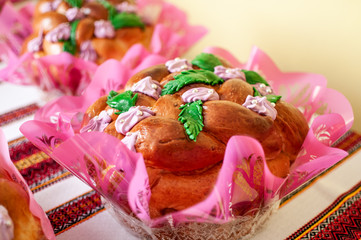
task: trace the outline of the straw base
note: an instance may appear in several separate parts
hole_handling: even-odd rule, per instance
[[[279,205],[279,200],[263,208],[254,216],[245,216],[237,217],[233,220],[227,223],[221,224],[199,222],[183,223],[176,226],[172,226],[171,221],[159,228],[151,228],[137,218],[133,215],[126,214],[122,209],[116,207],[106,200],[102,199],[105,203],[106,207],[113,217],[131,234],[142,239],[150,239],[155,240],[159,239],[166,240],[190,240],[201,239],[234,240],[242,240],[251,239],[254,233],[267,221],[271,214],[277,210]]]

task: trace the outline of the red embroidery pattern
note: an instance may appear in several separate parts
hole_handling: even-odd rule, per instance
[[[0,126],[2,126],[9,123],[25,117],[35,113],[39,108],[40,107],[36,104],[32,104],[15,110],[4,114],[0,115]]]
[[[59,233],[93,216],[103,210],[105,208],[101,203],[100,195],[93,191],[76,198],[52,210],[47,213],[52,225],[53,225],[55,233]],[[72,176],[68,171],[53,160],[46,156],[37,163],[21,169],[20,172],[33,192],[36,192],[68,177]],[[43,156],[41,151],[25,138],[21,138],[9,143],[9,148],[10,156],[14,164],[18,164],[25,159],[31,158],[32,156],[37,155]]]
[[[24,138],[20,138],[9,143],[9,149],[11,160],[15,163],[20,160],[29,156],[36,153],[41,152],[39,151],[41,150],[36,147],[29,141],[26,138],[22,137]]]
[[[336,199],[330,206],[309,222],[293,234],[287,238],[287,240],[300,239],[329,240],[336,240],[340,239],[347,240],[361,239],[361,181],[356,186]]]
[[[54,183],[70,176],[71,176],[66,169],[65,169],[53,160],[44,154],[40,155],[41,151],[25,138],[21,138],[10,143],[9,146],[10,158],[12,159],[13,163],[19,166],[19,163],[25,159],[31,158],[33,156],[39,154],[38,158],[40,158],[37,163],[29,165],[30,164],[26,162],[24,163],[25,167],[18,170],[22,175],[32,191],[35,192],[40,190]]]
[[[343,240],[350,239],[361,239],[361,199],[357,199],[359,200],[355,202],[347,208],[345,212],[329,223],[325,229],[324,229],[313,238],[316,240],[324,240],[345,239]]]
[[[48,217],[53,227],[55,234],[59,234],[69,228],[74,226],[79,223],[89,218],[103,210],[104,210],[104,206],[102,205],[100,195],[94,191],[91,191],[72,200],[54,209],[47,212]]]
[[[342,149],[346,151],[350,154],[352,153],[360,147],[361,143],[361,135],[360,135],[357,133],[352,131],[348,131],[345,135],[336,142],[333,146],[334,147]]]

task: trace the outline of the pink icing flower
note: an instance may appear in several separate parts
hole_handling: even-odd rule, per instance
[[[266,97],[260,97],[258,96],[254,97],[250,95],[248,95],[245,102],[242,106],[243,106],[253,111],[265,116],[269,116],[274,120],[275,120],[277,115],[277,111],[274,107],[272,103],[267,100]]]
[[[179,72],[187,70],[191,70],[192,68],[191,62],[190,64],[187,59],[185,59],[175,58],[175,59],[167,61],[165,64],[168,69],[168,71],[173,73],[174,72]]]
[[[43,38],[43,32],[42,28],[39,32],[39,35],[35,38],[29,41],[27,45],[27,50],[30,52],[37,52],[42,50]]]
[[[61,40],[67,40],[70,38],[71,28],[69,24],[70,23],[61,23],[55,28],[46,34],[45,39],[50,42],[58,42]]]
[[[116,7],[117,11],[121,12],[132,13],[136,13],[137,11],[137,6],[129,3],[126,1],[116,5]]]
[[[55,0],[51,2],[43,2],[39,7],[39,11],[40,13],[44,13],[52,11],[55,11],[58,7],[62,1],[63,0]]]
[[[87,16],[88,15],[90,14],[92,10],[91,9],[86,7],[81,7],[83,8],[80,8],[81,13]]]
[[[115,34],[114,28],[110,21],[100,20],[96,21],[94,23],[95,28],[94,33],[94,35],[98,38],[114,38]]]
[[[55,10],[59,7],[58,6],[62,3],[62,0],[54,0],[52,3],[52,9]]]
[[[52,4],[53,6],[52,2],[45,2],[43,3],[39,6],[39,12],[42,13],[48,12],[53,10]]]
[[[112,120],[108,113],[104,110],[97,116],[96,116],[89,121],[88,124],[81,129],[80,128],[80,133],[86,132],[97,131],[103,132],[104,130]]]
[[[84,17],[84,14],[78,9],[80,8],[75,7],[73,8],[68,8],[70,9],[66,10],[65,15],[67,18],[69,22],[71,22],[75,20],[80,19]]]
[[[8,213],[7,209],[4,206],[0,205],[0,239],[5,240],[12,240],[14,237],[14,225],[12,220]]]
[[[117,119],[115,123],[115,125],[116,131],[124,135],[136,124],[142,120],[146,118],[154,115],[155,113],[147,107],[143,106],[134,106],[136,107],[131,107],[128,111],[120,114]]]
[[[219,65],[221,66],[216,66],[214,69],[214,73],[221,78],[225,80],[236,78],[244,80],[246,79],[245,76],[245,74],[240,70],[242,69],[236,68],[227,68],[223,66]]]
[[[148,77],[146,77],[134,84],[131,89],[133,92],[137,92],[142,93],[151,97],[152,97],[157,100],[160,96],[161,92],[162,91],[161,86],[158,81],[153,80],[149,75]]]
[[[132,132],[134,133],[128,132],[126,135],[126,136],[120,141],[126,145],[128,149],[134,152],[136,152],[135,146],[134,146],[136,141],[139,134],[139,131],[135,132]]]
[[[271,87],[270,86],[266,86],[266,85],[262,83],[258,83],[254,85],[253,85],[259,92],[262,96],[264,96],[269,95],[274,93]]]
[[[190,89],[183,93],[181,97],[183,101],[187,103],[192,102],[199,100],[203,101],[219,100],[219,96],[217,92],[210,88],[202,87],[197,87],[199,88],[194,88]]]
[[[86,41],[84,41],[80,46],[80,55],[79,53],[80,58],[84,59],[85,60],[95,62],[98,56],[95,50],[92,46],[92,44],[90,40]]]

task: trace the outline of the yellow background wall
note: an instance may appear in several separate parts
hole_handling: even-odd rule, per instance
[[[239,60],[246,61],[253,46],[256,45],[268,54],[282,71],[310,72],[322,74],[328,79],[328,87],[338,90],[348,98],[353,107],[355,118],[353,128],[361,133],[361,113],[360,109],[361,91],[361,0],[250,0],[167,0],[187,12],[191,23],[202,25],[208,28],[209,33],[187,53],[185,57],[193,57],[207,46],[216,45],[231,50]]]

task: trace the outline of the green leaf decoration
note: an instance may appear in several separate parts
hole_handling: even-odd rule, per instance
[[[272,103],[275,103],[283,97],[279,95],[267,95],[265,96],[268,101]],[[253,86],[254,93],[254,97],[258,96],[261,97],[262,97],[261,93],[254,87]]]
[[[212,85],[220,84],[224,82],[224,80],[213,73],[213,72],[206,70],[200,69],[202,70],[191,70],[183,71],[179,74],[173,77],[176,79],[167,83],[162,90],[161,96],[162,95],[172,94],[178,91],[183,87],[190,84],[197,83],[203,83],[208,85]]]
[[[253,86],[254,93],[254,97],[257,96],[262,96],[258,90],[254,87]]]
[[[201,68],[202,69],[208,70],[213,72],[214,71],[214,67],[221,65],[223,65],[221,61],[214,55],[209,53],[201,53],[194,58],[191,63]]]
[[[266,85],[266,86],[270,86],[267,81],[256,72],[252,71],[244,70],[241,71],[244,72],[246,79],[246,80],[249,84],[253,84],[262,83]]]
[[[204,126],[202,113],[203,109],[202,107],[203,103],[201,100],[199,100],[194,102],[188,103],[180,107],[181,111],[178,119],[183,125],[187,134],[191,140],[196,141],[196,139],[198,135],[202,130]]]
[[[76,37],[76,29],[79,23],[79,20],[76,20],[69,25],[71,25],[71,29],[70,38],[66,41],[64,41],[63,50],[63,51],[68,52],[74,56],[77,50]]]
[[[115,29],[117,29],[125,27],[139,27],[143,29],[144,29],[145,25],[141,20],[140,17],[133,13],[129,13],[123,12],[121,13],[119,13],[113,16],[110,20]]]
[[[69,41],[65,41],[63,45],[63,51],[66,52],[71,53],[69,54],[75,55],[77,49],[75,48],[77,47],[70,43],[72,42]]]
[[[108,95],[107,98],[107,100],[109,100],[116,96],[117,94],[118,96],[118,92],[117,92],[113,90],[111,90]]]
[[[70,40],[73,45],[76,45],[76,30],[78,25],[80,21],[81,20],[76,20],[72,22],[71,25],[71,29]]]
[[[75,7],[80,8],[83,4],[83,0],[65,0],[67,3],[73,7]]]
[[[116,114],[120,114],[128,111],[130,107],[135,106],[138,96],[138,94],[135,94],[132,98],[133,93],[131,90],[118,94],[118,93],[112,90],[109,94],[106,102],[108,105],[109,106],[114,109],[119,110],[119,112],[114,113]]]
[[[133,13],[125,13],[127,12],[118,13],[116,8],[110,3],[106,0],[98,0],[98,2],[102,4],[108,11],[108,18],[112,24],[115,29],[117,29],[127,27],[139,27],[143,29],[145,28],[145,24],[142,21],[139,16]]]
[[[113,18],[117,13],[117,11],[115,7],[107,1],[105,0],[98,0],[98,2],[102,4],[108,11],[108,18],[109,20]]]
[[[275,103],[282,98],[282,96],[276,95],[266,95],[266,98],[269,102],[274,103]]]

